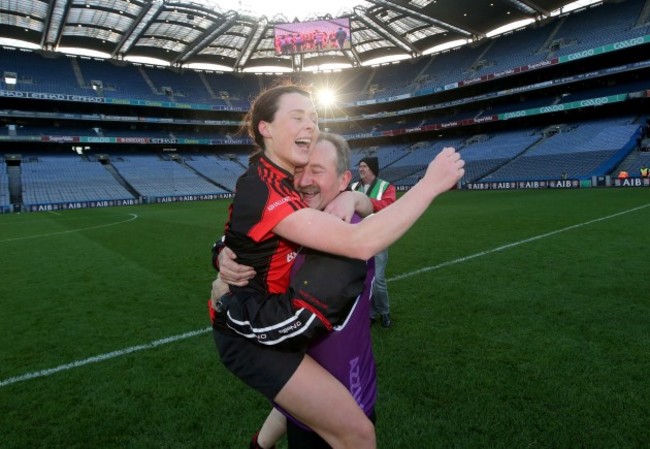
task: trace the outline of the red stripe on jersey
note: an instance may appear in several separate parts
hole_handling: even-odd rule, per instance
[[[291,302],[294,309],[298,309],[303,308],[308,310],[314,314],[323,324],[327,331],[331,331],[333,328],[332,324],[324,317],[320,311],[312,306],[308,303],[303,300],[297,299],[293,299]]]

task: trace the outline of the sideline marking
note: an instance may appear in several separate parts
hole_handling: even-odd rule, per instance
[[[578,224],[570,226],[522,240],[471,255],[438,264],[434,266],[426,267],[407,273],[395,276],[387,280],[387,282],[395,281],[410,277],[415,275],[453,265],[490,254],[512,248],[523,244],[528,243],[581,227],[620,216],[629,213],[643,209],[650,206],[649,204],[641,206]]]
[[[8,239],[0,240],[0,243],[8,242],[13,241],[24,240],[33,238],[46,237],[63,234],[87,230],[89,230],[107,227],[125,223],[132,221],[138,218],[138,214],[130,213],[131,218],[119,222],[115,222],[96,226],[69,230],[50,233],[44,234],[39,234],[28,236],[12,238]]]
[[[49,376],[56,373],[89,364],[96,363],[138,351],[152,348],[203,334],[210,331],[211,327],[165,338],[148,343],[99,355],[53,368],[32,372],[0,381],[0,388],[16,383],[41,377]],[[426,272],[446,267],[493,253],[498,252],[574,229],[610,219],[646,208],[650,203],[645,205],[581,223],[515,242],[485,251],[446,262],[433,266],[423,268],[387,279],[388,282],[399,280]]]
[[[48,369],[33,372],[18,376],[13,377],[0,381],[0,388],[19,382],[47,376],[60,372],[90,364],[100,362],[142,350],[154,348],[166,344],[193,337],[210,331],[213,328],[209,327],[207,328],[161,339],[145,344],[134,346],[128,348],[107,353]]]

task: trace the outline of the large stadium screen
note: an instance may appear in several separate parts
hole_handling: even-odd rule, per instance
[[[351,49],[350,28],[350,22],[349,18],[339,18],[337,19],[279,24],[274,25],[275,53],[278,55],[288,55],[301,53],[322,52]]]

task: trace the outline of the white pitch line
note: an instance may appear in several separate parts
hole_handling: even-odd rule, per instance
[[[637,207],[596,219],[570,226],[522,240],[481,252],[449,261],[433,266],[425,267],[411,272],[398,275],[388,279],[387,282],[396,281],[426,272],[435,270],[460,263],[494,253],[498,252],[538,240],[548,237],[571,230],[580,228],[592,224],[610,219],[649,207],[650,203],[642,206]]]
[[[151,349],[159,346],[178,341],[206,333],[213,328],[209,327],[204,329],[193,331],[178,335],[168,337],[145,344],[134,346],[128,348],[107,353],[48,369],[33,372],[0,381],[0,388],[16,383],[41,377],[45,377],[59,372],[68,370],[90,364],[99,362],[129,354],[135,352],[147,349]]]
[[[130,213],[131,218],[122,221],[104,224],[91,227],[74,229],[44,234],[37,234],[28,236],[12,238],[8,239],[0,240],[0,243],[22,240],[30,239],[35,238],[45,237],[76,232],[87,230],[97,229],[121,224],[129,222],[134,220],[138,218],[138,214]]]
[[[207,328],[157,340],[149,343],[103,354],[49,369],[29,373],[0,381],[0,388],[16,383],[50,375],[89,364],[96,363],[142,350],[148,349],[200,335],[209,332],[211,328]],[[570,226],[526,239],[460,258],[433,266],[423,268],[387,279],[388,282],[399,280],[426,272],[442,268],[508,249],[568,231],[610,219],[646,208],[649,204],[641,206],[578,224]]]

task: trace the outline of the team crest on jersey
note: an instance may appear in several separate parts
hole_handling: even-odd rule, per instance
[[[295,251],[293,251],[287,254],[287,263],[289,263],[293,261],[297,255],[298,253]]]

